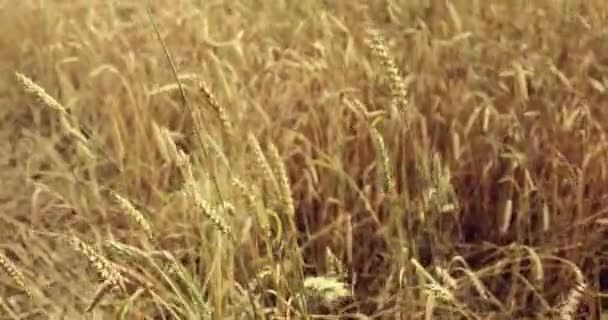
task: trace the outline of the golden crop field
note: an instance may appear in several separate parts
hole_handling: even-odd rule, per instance
[[[601,0],[407,0],[339,1],[181,0],[175,1],[3,0],[0,9],[0,320],[33,319],[475,319],[606,319],[608,285],[608,3]]]

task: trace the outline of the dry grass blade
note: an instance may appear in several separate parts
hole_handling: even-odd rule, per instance
[[[175,80],[179,88],[179,91],[184,104],[194,119],[194,133],[201,148],[206,158],[209,158],[209,153],[204,143],[202,134],[206,132],[202,122],[199,118],[199,113],[196,112],[190,103],[184,87],[179,77],[176,66],[169,51],[169,50],[164,41],[161,34],[160,29],[154,18],[151,7],[148,5],[147,10],[148,16],[153,27],[159,42],[168,61]],[[222,198],[222,193],[220,188],[214,171],[212,169],[211,174],[212,181],[218,197]],[[222,204],[224,203],[223,199],[220,199]]]

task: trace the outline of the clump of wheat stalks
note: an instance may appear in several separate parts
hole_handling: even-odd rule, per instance
[[[284,226],[288,227],[290,243],[288,250],[292,256],[289,260],[296,261],[296,267],[299,273],[298,277],[303,277],[303,272],[302,267],[304,263],[297,240],[298,229],[295,224],[295,208],[292,197],[292,193],[289,180],[286,169],[277,148],[273,143],[269,143],[268,147],[269,151],[269,162],[274,174],[278,181],[279,189],[279,201],[281,212],[283,219],[279,218],[277,220],[278,222],[282,221]],[[268,214],[272,218],[272,212]],[[276,239],[279,239],[277,235]]]
[[[196,316],[192,315],[187,318],[208,319],[212,311],[204,295],[204,290],[196,279],[186,270],[182,266],[172,253],[164,250],[144,250],[116,241],[106,241],[105,246],[129,263],[138,267],[151,272],[156,280],[163,282],[171,292],[179,298],[181,306],[188,309],[190,304],[197,306]],[[162,293],[152,289],[159,287],[153,285],[146,276],[141,275],[133,270],[123,266],[116,264],[114,265],[129,282],[134,284],[141,289],[147,290],[152,296],[160,302],[177,318],[183,318],[173,314],[178,308],[177,304],[170,306],[157,294]],[[188,298],[182,294],[189,294]]]
[[[26,293],[28,297],[32,298],[32,295],[30,291],[27,287],[25,283],[25,279],[23,274],[12,261],[2,254],[0,252],[0,268],[4,270],[22,290]]]
[[[394,111],[405,112],[408,106],[407,99],[407,91],[404,80],[389,50],[384,38],[378,30],[368,27],[367,32],[369,37],[368,44],[374,54],[375,57],[382,66],[384,72],[388,78],[392,99],[392,104]]]

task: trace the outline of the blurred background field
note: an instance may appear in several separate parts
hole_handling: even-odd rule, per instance
[[[87,1],[0,1],[0,216],[0,314],[5,319],[601,319],[608,285],[608,139],[608,4],[600,0],[578,1],[385,0],[373,1],[195,1]]]

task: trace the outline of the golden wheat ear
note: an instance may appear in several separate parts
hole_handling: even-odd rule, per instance
[[[67,237],[67,244],[75,251],[86,257],[89,263],[97,272],[100,277],[103,281],[109,281],[113,287],[120,287],[124,289],[124,279],[120,273],[105,257],[100,254],[93,248],[75,235],[71,235]]]
[[[248,138],[248,142],[253,151],[255,164],[261,175],[265,184],[270,187],[273,192],[277,192],[280,190],[277,180],[269,162],[264,153],[258,140],[254,135],[250,133],[247,138]]]
[[[147,238],[151,241],[155,241],[155,237],[150,223],[143,213],[134,206],[132,202],[115,192],[110,191],[111,196],[115,199],[121,209],[123,213],[130,217],[144,232]]]
[[[234,136],[234,131],[233,126],[231,122],[228,117],[226,109],[218,102],[210,88],[206,82],[200,81],[199,85],[199,89],[202,94],[207,102],[215,112],[225,132],[229,136]]]
[[[284,212],[288,217],[292,218],[295,214],[295,207],[293,201],[289,178],[283,161],[277,148],[274,144],[270,143],[268,146],[269,152],[269,158],[270,164],[274,172],[276,177],[278,177],[278,181],[280,196],[280,201]]]
[[[408,106],[407,95],[407,91],[404,79],[392,55],[389,50],[385,40],[381,33],[377,30],[368,26],[367,31],[368,37],[367,42],[375,57],[383,68],[383,70],[389,81],[389,85],[392,98],[392,107],[394,112],[405,112]]]
[[[13,281],[26,293],[29,298],[33,298],[31,292],[28,288],[25,283],[25,278],[23,274],[13,262],[4,255],[0,253],[0,268],[4,270]]]
[[[395,186],[390,164],[389,156],[382,136],[376,128],[370,125],[370,128],[373,144],[376,151],[376,160],[378,164],[379,170],[379,175],[381,182],[383,191],[387,194],[393,193]]]
[[[42,104],[54,110],[59,112],[63,115],[68,115],[68,113],[64,106],[47,93],[45,89],[40,86],[28,77],[21,73],[15,72],[16,79],[21,85],[26,93],[38,100]]]

